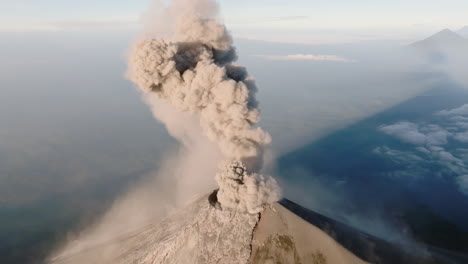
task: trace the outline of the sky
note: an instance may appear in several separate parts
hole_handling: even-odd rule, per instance
[[[323,42],[351,42],[363,40],[386,39],[412,39],[446,28],[457,30],[468,24],[466,13],[468,9],[468,1],[464,0],[345,0],[331,0],[327,1],[303,0],[220,0],[223,17],[229,29],[239,37],[274,41],[308,43]],[[79,1],[49,0],[0,0],[0,31],[21,31],[94,30],[98,29],[117,30],[136,30],[139,26],[139,17],[148,7],[152,0],[83,0]]]

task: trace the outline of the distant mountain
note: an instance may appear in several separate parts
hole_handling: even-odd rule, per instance
[[[465,27],[457,31],[458,34],[466,38],[468,38],[468,26],[465,26]]]
[[[442,64],[447,63],[449,57],[458,57],[461,55],[468,54],[468,39],[467,39],[452,31],[448,29],[445,29],[423,40],[414,43],[409,46],[412,48],[414,48],[420,52],[425,56],[427,56],[432,63]]]
[[[411,44],[411,46],[420,48],[431,49],[443,49],[447,48],[463,46],[468,48],[468,39],[463,38],[462,36],[448,29],[445,29],[423,40]],[[468,28],[460,30],[462,31],[466,29],[468,30]]]

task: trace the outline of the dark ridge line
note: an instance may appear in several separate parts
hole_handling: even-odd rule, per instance
[[[363,232],[303,207],[285,198],[278,202],[284,207],[307,222],[321,229],[333,238],[338,243],[357,256],[365,261],[376,264],[464,264],[468,263],[468,256],[458,253],[431,247],[424,248],[422,245],[415,245],[408,248],[403,248],[403,246],[391,243],[379,238]]]

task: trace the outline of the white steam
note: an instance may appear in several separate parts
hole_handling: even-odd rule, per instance
[[[233,208],[252,213],[257,213],[266,205],[279,199],[279,189],[274,179],[257,174],[262,165],[264,148],[271,140],[269,134],[256,125],[259,120],[258,104],[255,98],[256,87],[252,78],[248,76],[246,69],[233,63],[237,58],[230,34],[225,27],[217,18],[218,5],[213,1],[205,0],[174,0],[166,7],[158,2],[158,11],[150,13],[146,18],[151,24],[146,27],[147,32],[144,37],[136,41],[129,57],[129,65],[128,78],[135,83],[144,94],[146,101],[151,107],[156,118],[165,124],[169,132],[189,149],[197,145],[192,134],[201,127],[204,134],[210,141],[215,143],[221,153],[225,169],[218,173],[217,180],[220,187],[218,202],[225,208]],[[237,181],[229,176],[236,172],[228,171],[238,165],[245,170],[245,181]],[[219,162],[215,159],[208,159],[202,162],[210,166]],[[160,111],[159,104],[167,105],[171,111]],[[181,112],[188,118],[179,118]],[[200,179],[192,178],[190,182],[196,182]],[[158,16],[154,19],[151,18],[151,14]]]

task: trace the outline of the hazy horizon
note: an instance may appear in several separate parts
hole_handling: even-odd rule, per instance
[[[13,263],[18,260],[33,263],[22,251],[31,252],[31,257],[48,255],[52,249],[85,229],[143,184],[144,208],[150,208],[148,201],[160,189],[157,171],[167,166],[167,160],[186,151],[166,130],[167,125],[155,120],[144,96],[128,78],[128,55],[133,42],[142,30],[142,18],[152,1],[112,1],[68,3],[52,0],[37,2],[22,0],[14,3],[0,2],[0,134],[0,220],[4,219],[4,226],[0,227],[0,262]],[[468,2],[456,0],[441,3],[437,1],[409,1],[404,12],[399,8],[403,2],[350,3],[338,0],[327,3],[312,3],[308,1],[220,1],[222,19],[233,36],[238,58],[236,64],[243,65],[255,80],[258,90],[257,98],[261,115],[259,125],[271,134],[272,143],[265,151],[264,173],[278,173],[278,161],[317,143],[358,124],[363,124],[372,139],[388,136],[371,149],[376,156],[389,158],[407,169],[407,173],[390,171],[382,161],[382,178],[389,179],[427,173],[417,161],[427,158],[428,166],[440,166],[439,178],[448,179],[446,183],[464,203],[468,196],[466,141],[464,107],[459,101],[438,110],[457,114],[444,119],[435,112],[411,119],[418,110],[409,110],[391,120],[377,120],[372,128],[364,122],[440,87],[452,93],[452,88],[467,90],[466,66],[468,62],[468,34],[464,31],[457,32],[468,24],[462,11],[468,9]],[[295,201],[318,211],[326,206],[343,210],[332,216],[375,235],[389,234],[393,227],[376,211],[366,208],[352,215],[346,197],[333,192],[345,187],[347,181],[326,170],[312,173],[299,166],[292,168],[284,166],[290,170],[291,183],[285,194],[295,196]],[[441,204],[430,207],[445,219],[461,219],[450,209],[437,211]],[[449,37],[440,39],[430,38],[445,28],[450,28]],[[442,143],[426,143],[435,136],[443,137]],[[347,144],[338,136],[336,149]],[[328,148],[322,155],[338,155]],[[407,180],[404,188],[410,188],[414,182]],[[394,155],[406,157],[405,161],[397,160]],[[422,45],[411,45],[427,39]],[[272,176],[286,179],[284,174]],[[356,169],[349,167],[350,175]]]

